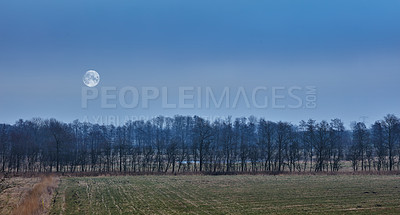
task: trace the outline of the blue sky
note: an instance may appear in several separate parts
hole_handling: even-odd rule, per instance
[[[368,116],[367,122],[371,123],[389,113],[399,114],[400,46],[399,1],[267,1],[57,1],[22,1],[14,0],[0,2],[0,122],[13,123],[19,118],[28,119],[35,117],[53,117],[68,122],[88,116],[145,116],[182,114],[212,116],[246,116],[253,115],[273,120],[282,120],[296,123],[302,119],[313,118],[319,120],[339,117],[348,124],[352,121],[359,120],[361,116]],[[233,88],[243,86],[249,89],[255,86],[316,86],[318,92],[317,109],[259,109],[238,107],[234,109],[162,109],[156,103],[150,109],[102,109],[98,102],[93,102],[86,110],[81,107],[82,76],[89,68],[100,72],[101,81],[97,88],[112,86],[119,88],[126,86],[147,86],[175,88],[181,86],[210,86],[216,89],[228,86]],[[176,99],[176,94],[171,92],[171,100]]]

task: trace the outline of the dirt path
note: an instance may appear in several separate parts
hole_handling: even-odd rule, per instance
[[[47,214],[51,206],[53,196],[54,192],[57,187],[59,183],[59,177],[46,176],[42,177],[40,181],[34,185],[32,189],[28,191],[24,198],[22,200],[21,204],[13,210],[11,214],[19,215],[32,214]]]
[[[5,178],[1,179],[0,202],[0,214],[11,214],[13,210],[19,206],[32,188],[35,184],[40,182],[40,178],[36,177],[32,178],[17,177],[13,178]]]

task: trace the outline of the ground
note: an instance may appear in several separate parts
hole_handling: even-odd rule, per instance
[[[54,191],[56,189],[59,182],[59,178],[48,175],[43,175],[39,177],[22,177],[0,178],[0,214],[24,215],[27,214],[31,215],[34,214],[48,214],[50,207],[51,209]]]
[[[62,178],[56,194],[50,214],[290,214],[299,213],[342,214],[346,213],[377,214],[400,214],[400,176],[392,175],[287,175],[270,176],[256,175],[216,176],[182,175],[180,176],[130,176]]]
[[[36,177],[28,178],[14,177],[16,178],[4,178],[0,179],[1,180],[0,187],[0,214],[11,214],[22,202],[34,185],[40,181],[40,178]]]

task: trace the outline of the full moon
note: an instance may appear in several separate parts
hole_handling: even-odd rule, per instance
[[[100,77],[98,73],[94,70],[91,70],[87,71],[83,77],[83,81],[86,86],[90,87],[94,87],[99,83],[100,79]]]

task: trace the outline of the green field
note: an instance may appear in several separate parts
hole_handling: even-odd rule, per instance
[[[306,175],[255,176],[249,175],[242,175],[238,176],[132,176],[63,178],[57,192],[51,214],[290,214],[299,213],[342,214],[346,213],[377,214],[400,214],[400,176],[358,175],[340,175],[334,176]]]

